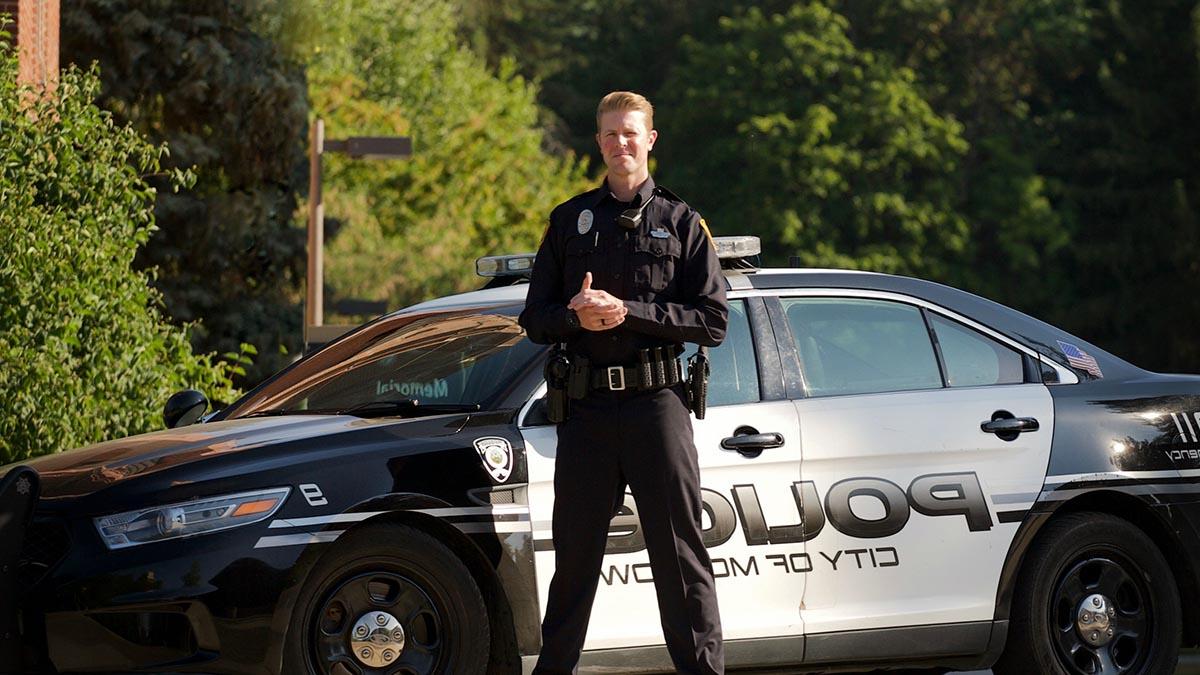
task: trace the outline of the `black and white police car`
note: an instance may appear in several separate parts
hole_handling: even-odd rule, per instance
[[[887,667],[981,668],[1007,673],[1170,673],[1180,648],[1200,641],[1200,377],[1149,373],[1045,323],[976,296],[928,281],[854,271],[751,268],[754,238],[719,239],[731,309],[727,340],[713,352],[708,415],[693,423],[702,470],[705,538],[713,558],[730,667],[772,672]],[[169,413],[175,428],[46,457],[0,471],[0,670],[19,672],[159,672],[347,674],[529,672],[539,650],[539,622],[554,564],[551,522],[556,433],[545,417],[544,348],[526,340],[517,322],[532,256],[503,256],[476,263],[491,287],[420,304],[379,318],[314,352],[198,425],[201,401],[175,398]],[[669,671],[635,500],[629,497],[614,520],[582,664],[605,673]]]

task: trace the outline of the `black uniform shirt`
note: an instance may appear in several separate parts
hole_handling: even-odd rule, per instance
[[[518,321],[533,342],[544,344],[566,342],[569,351],[587,356],[594,366],[636,365],[638,349],[687,342],[716,347],[724,338],[728,317],[728,305],[716,251],[698,213],[677,197],[648,178],[630,203],[619,202],[605,184],[555,207],[535,260],[525,308]],[[579,292],[585,274],[592,272],[592,288],[603,290],[625,301],[628,312],[624,322],[611,330],[595,331],[569,327],[567,303]],[[626,230],[616,220],[624,210],[642,205],[651,199],[636,230]]]

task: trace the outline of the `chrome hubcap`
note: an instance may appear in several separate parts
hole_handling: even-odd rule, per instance
[[[350,644],[351,652],[359,663],[370,668],[383,668],[392,665],[404,650],[405,642],[405,631],[397,619],[387,612],[372,611],[361,615],[352,627]]]
[[[1076,617],[1076,627],[1081,638],[1092,647],[1098,647],[1106,645],[1114,637],[1114,632],[1111,622],[1115,612],[1112,602],[1102,594],[1093,594],[1083,599],[1077,610]]]

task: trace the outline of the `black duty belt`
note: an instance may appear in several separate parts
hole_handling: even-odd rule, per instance
[[[646,391],[660,389],[677,384],[683,379],[681,365],[677,357],[662,361],[650,361],[639,366],[630,367],[626,366],[592,367],[590,375],[590,389],[616,391]]]

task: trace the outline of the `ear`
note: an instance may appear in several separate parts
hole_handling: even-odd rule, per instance
[[[601,133],[597,132],[594,137],[596,144],[598,148],[602,148],[600,134]]]
[[[652,150],[658,136],[656,129],[651,129],[648,135],[648,141],[647,150],[648,152]]]

